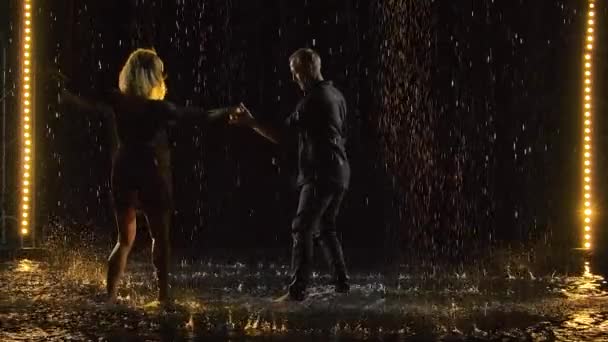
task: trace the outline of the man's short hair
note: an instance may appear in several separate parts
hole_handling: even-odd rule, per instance
[[[289,58],[290,63],[294,62],[293,63],[297,65],[308,67],[312,72],[316,73],[320,73],[321,69],[321,58],[317,52],[309,48],[300,48],[293,53]]]

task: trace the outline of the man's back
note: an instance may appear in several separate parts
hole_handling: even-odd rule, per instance
[[[299,135],[299,166],[298,185],[315,182],[330,183],[346,188],[350,180],[350,169],[345,149],[345,129],[347,108],[345,100],[341,92],[333,86],[332,81],[321,81],[311,88],[308,94],[300,101],[291,123],[296,123]]]

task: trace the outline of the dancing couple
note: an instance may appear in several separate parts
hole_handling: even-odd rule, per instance
[[[109,257],[107,277],[108,302],[116,301],[119,281],[124,270],[136,236],[136,209],[142,209],[149,224],[152,241],[152,254],[158,282],[158,300],[162,303],[170,302],[168,273],[170,265],[169,234],[173,200],[170,152],[167,130],[169,125],[188,120],[200,122],[226,122],[232,125],[249,127],[277,145],[290,135],[298,135],[298,173],[299,203],[291,228],[293,241],[292,252],[292,275],[288,290],[278,301],[303,301],[310,278],[314,246],[321,246],[332,273],[336,293],[346,293],[350,290],[342,248],[336,232],[336,219],[350,179],[350,169],[345,150],[346,102],[341,92],[322,77],[320,56],[312,49],[299,49],[290,56],[289,61],[292,77],[303,93],[303,97],[281,127],[272,127],[259,123],[244,105],[209,110],[193,107],[182,107],[165,100],[166,90],[164,64],[154,50],[138,49],[130,54],[119,75],[119,90],[109,93],[93,107],[106,113],[112,118],[119,144],[113,156],[111,183],[113,204],[118,232],[118,240]],[[80,106],[92,107],[91,103],[64,91],[62,101]]]

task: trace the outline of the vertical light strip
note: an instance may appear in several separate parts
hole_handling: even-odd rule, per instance
[[[586,19],[586,25],[583,61],[584,70],[583,99],[583,111],[584,115],[583,130],[583,188],[584,220],[582,236],[583,246],[586,249],[592,249],[592,216],[593,212],[592,207],[592,161],[593,153],[592,134],[593,112],[593,51],[595,40],[596,15],[595,0],[588,0],[588,13]]]
[[[32,5],[31,0],[23,0],[23,5],[22,48],[20,61],[22,61],[21,104],[21,153],[20,174],[21,178],[20,182],[21,196],[19,215],[20,228],[20,232],[22,236],[30,234],[32,227],[33,176],[33,125],[33,69],[32,58],[33,48]]]

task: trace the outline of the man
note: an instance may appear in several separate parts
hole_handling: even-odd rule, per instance
[[[301,301],[305,299],[305,292],[309,283],[313,256],[313,242],[321,247],[331,268],[336,292],[346,294],[350,289],[341,244],[336,235],[336,220],[342,200],[350,181],[350,168],[345,151],[344,142],[344,129],[347,109],[344,97],[339,90],[334,87],[331,81],[325,81],[321,73],[321,60],[318,54],[310,49],[299,49],[289,57],[289,62],[293,79],[304,93],[294,112],[286,119],[284,130],[276,130],[258,123],[248,109],[242,106],[240,111],[234,112],[231,117],[231,123],[249,126],[261,135],[275,143],[279,143],[284,140],[285,134],[290,132],[298,135],[299,165],[297,184],[300,192],[297,213],[292,224],[293,247],[292,252],[292,277],[288,293],[278,300],[288,300]]]

